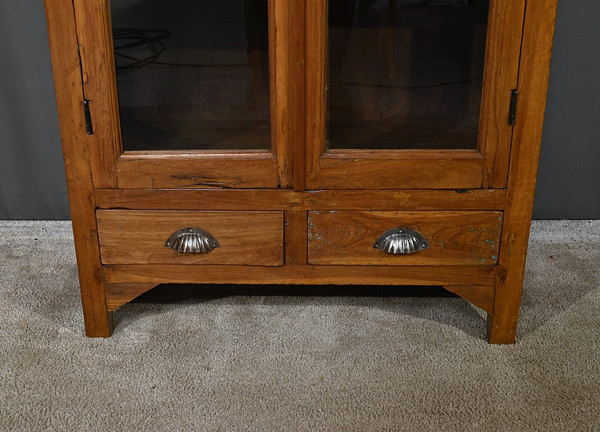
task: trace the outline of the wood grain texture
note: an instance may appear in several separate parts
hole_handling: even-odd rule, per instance
[[[292,3],[287,1],[282,2],[273,0],[269,0],[269,16],[270,54],[272,59],[270,63],[271,67],[271,75],[275,78],[271,81],[272,131],[273,152],[277,155],[279,185],[283,188],[292,188],[294,179],[294,137],[293,115],[296,97],[293,91],[294,76],[292,58],[294,36],[293,15]]]
[[[219,264],[259,266],[274,266],[283,265],[283,212],[207,212],[99,210],[97,216],[101,256],[103,264]],[[219,242],[220,247],[207,254],[181,254],[165,246],[166,241],[173,232],[186,227],[198,228],[209,232]]]
[[[425,189],[429,188],[450,189],[467,189],[480,188],[484,161],[479,152],[472,150],[452,150],[440,151],[432,150],[358,151],[328,152],[326,156],[320,158],[319,177],[319,187],[329,189]]]
[[[146,284],[128,283],[130,284],[106,284],[106,305],[109,311],[113,311],[133,300],[146,292],[159,285],[154,283]]]
[[[511,91],[517,87],[523,22],[526,0],[491,0],[488,24],[488,36],[486,44],[486,60],[484,72],[479,133],[478,139],[480,152],[485,157],[483,188],[502,188],[506,187],[510,151],[513,129],[508,120],[509,115]]]
[[[280,284],[321,285],[327,284],[338,285],[358,285],[362,284],[381,285],[440,285],[448,288],[456,285],[495,286],[496,266],[417,266],[411,267],[389,266],[326,266],[288,265],[276,267],[227,266],[163,265],[105,265],[105,273],[108,283],[181,283]]]
[[[304,191],[306,187],[306,181],[305,176],[307,163],[306,162],[306,124],[307,120],[312,118],[307,109],[311,109],[309,103],[306,99],[306,85],[311,85],[306,80],[306,59],[307,41],[310,36],[305,33],[307,29],[306,12],[306,0],[295,0],[291,2],[293,5],[293,15],[292,28],[294,29],[293,42],[290,52],[292,62],[293,78],[293,88],[292,88],[294,104],[292,115],[293,138],[294,178],[293,182],[295,191]]]
[[[271,153],[237,153],[227,154],[223,153],[211,154],[204,153],[186,154],[179,154],[175,153],[168,156],[163,154],[155,155],[126,155],[119,158],[118,163],[118,183],[121,188],[247,188],[277,188],[278,184],[277,171],[277,160]]]
[[[308,263],[318,265],[392,265],[399,266],[422,265],[479,265],[486,266],[495,265],[497,261],[502,220],[502,213],[498,212],[313,212],[308,212]],[[375,241],[385,232],[396,227],[401,227],[415,230],[424,236],[431,248],[412,254],[406,255],[391,255],[373,248]]]
[[[322,189],[320,178],[320,159],[326,150],[326,82],[327,37],[328,17],[327,0],[300,0],[305,2],[306,52],[305,66],[306,80],[305,90],[306,106],[306,120],[305,125],[306,143],[305,147],[306,171],[305,185],[308,190]]]
[[[528,0],[525,21],[519,82],[520,93],[509,173],[507,203],[500,255],[499,274],[494,303],[494,310],[488,320],[488,336],[490,343],[514,344],[516,334],[534,196],[542,132],[557,5],[557,0]]]
[[[307,211],[285,211],[285,260],[286,264],[299,265],[307,264],[307,239],[306,235],[307,231]]]
[[[150,189],[98,189],[96,193],[97,207],[102,208],[196,210],[375,210],[503,210],[506,192],[502,190],[429,190],[373,191],[357,190],[313,191],[302,193],[285,190],[218,190],[212,189],[198,190]]]
[[[99,255],[98,239],[96,230],[95,207],[92,179],[91,157],[89,149],[90,140],[86,133],[82,105],[83,97],[82,80],[72,0],[47,0],[45,2],[57,104],[70,205],[77,260],[86,334],[91,337],[109,337],[112,330],[112,316],[107,309],[106,302],[105,285]]]

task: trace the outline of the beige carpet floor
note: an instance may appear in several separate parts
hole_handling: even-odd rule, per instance
[[[117,327],[113,337],[106,340],[84,338],[71,229],[68,222],[0,221],[0,431],[503,431],[600,431],[600,221],[546,221],[533,224],[518,340],[515,346],[489,346],[484,339],[484,313],[459,298],[423,296],[396,288],[356,287],[348,298],[337,288],[196,286],[190,287],[162,286],[116,312]]]

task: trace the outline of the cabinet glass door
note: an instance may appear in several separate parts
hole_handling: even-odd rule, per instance
[[[276,68],[277,62],[285,62],[285,49],[276,51],[277,41],[286,35],[276,31],[275,16],[285,17],[288,9],[276,6],[274,0],[231,0],[209,1],[183,0],[75,0],[78,31],[83,49],[84,88],[93,120],[95,138],[102,142],[103,154],[98,158],[106,164],[94,177],[102,186],[131,188],[184,187],[270,188],[281,186],[285,180],[279,173],[285,171],[277,159],[284,141],[286,101],[275,95],[286,94],[275,83],[285,83],[285,68]]]
[[[361,1],[331,0],[328,7],[329,35],[328,45],[329,65],[327,104],[327,145],[333,149],[476,149],[480,107],[489,0],[413,1],[384,0],[380,1]]]
[[[308,133],[314,143],[309,175],[309,187],[352,188],[460,188],[501,187],[505,181],[512,126],[508,122],[511,91],[517,87],[518,60],[524,1],[477,0],[307,0],[308,39],[314,38],[307,51],[308,74],[320,83],[307,96],[319,108],[319,119]],[[310,25],[320,14],[322,27]],[[321,46],[322,50],[310,50],[313,44]]]
[[[252,149],[271,150],[268,26],[268,0],[182,1],[147,1],[111,0],[111,12],[123,149],[127,151],[146,150],[247,150]]]

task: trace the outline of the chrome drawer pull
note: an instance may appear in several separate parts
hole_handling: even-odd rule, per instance
[[[201,229],[191,227],[187,227],[176,231],[169,237],[165,244],[165,246],[170,248],[181,254],[207,254],[220,246],[216,239],[209,233]]]
[[[378,238],[373,247],[389,254],[401,255],[412,254],[422,250],[431,248],[423,235],[413,230],[405,228],[399,227],[386,231],[383,235]]]

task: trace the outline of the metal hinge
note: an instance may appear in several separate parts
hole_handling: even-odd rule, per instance
[[[94,134],[90,109],[90,101],[85,99],[83,101],[83,107],[84,115],[86,130],[88,135],[92,135]]]
[[[518,95],[519,93],[517,89],[513,89],[511,92],[511,97],[509,115],[509,123],[511,126],[515,126],[516,120],[517,107]]]
[[[82,45],[78,45],[79,60],[80,66],[79,70],[81,74],[81,79],[83,102],[83,109],[86,131],[89,136],[94,134],[91,115],[90,108],[90,101],[86,97],[86,85],[88,81],[88,76],[84,68],[84,49]]]

